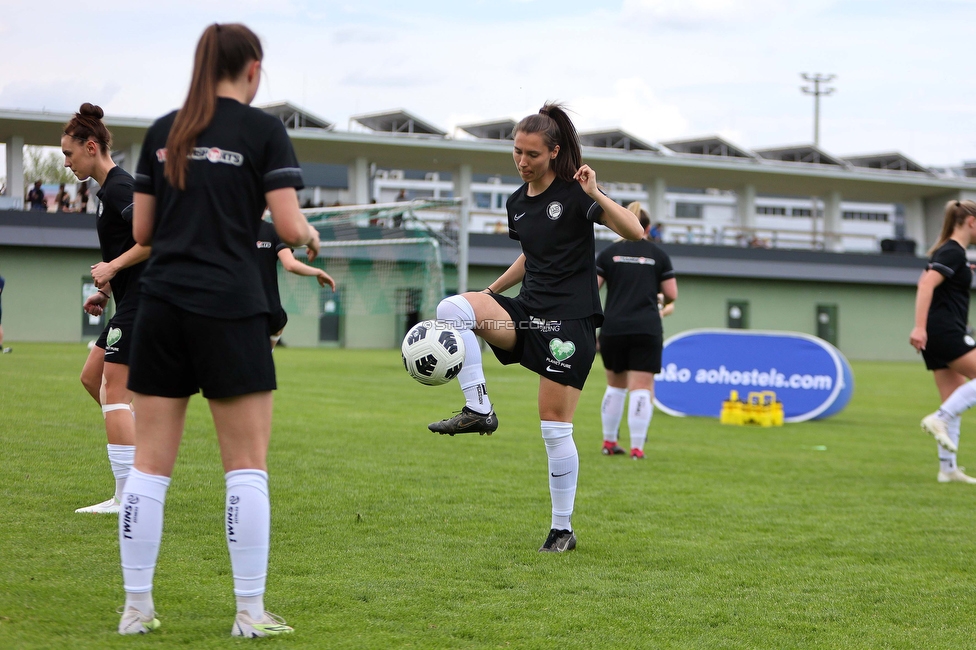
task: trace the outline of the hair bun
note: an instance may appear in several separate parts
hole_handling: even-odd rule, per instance
[[[86,102],[80,106],[79,115],[93,117],[97,119],[103,119],[104,113],[101,107]]]

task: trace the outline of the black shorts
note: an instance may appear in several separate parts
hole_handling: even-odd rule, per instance
[[[278,312],[270,314],[268,318],[269,328],[269,335],[274,335],[283,330],[287,323],[288,320],[287,313],[281,308]]]
[[[136,393],[173,398],[190,396],[202,389],[205,399],[226,398],[276,389],[275,370],[268,338],[268,314],[260,314],[240,319],[221,319],[192,313],[154,297],[144,295],[141,300],[135,324],[132,346],[128,388]]]
[[[497,294],[490,294],[508,313],[516,327],[516,346],[511,352],[490,345],[497,359],[504,365],[518,363],[538,374],[557,383],[582,390],[595,356],[595,323],[592,317],[561,321],[547,320],[531,316],[518,300]]]
[[[971,335],[967,333],[964,327],[954,327],[950,328],[932,328],[927,331],[928,337],[926,349],[921,352],[928,370],[935,370],[948,368],[949,363],[963,356],[976,348],[976,339]]]
[[[129,365],[130,353],[133,335],[133,330],[137,312],[137,301],[133,302],[126,300],[113,317],[109,321],[97,340],[95,345],[105,351],[104,362],[125,365]]]
[[[662,345],[662,335],[634,334],[612,336],[606,336],[601,333],[599,339],[604,368],[615,373],[622,373],[629,370],[656,373],[661,371]]]

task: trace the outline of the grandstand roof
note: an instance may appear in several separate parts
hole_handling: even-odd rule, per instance
[[[426,122],[402,109],[396,109],[390,111],[352,116],[350,119],[378,133],[421,135],[445,136],[446,132]]]
[[[458,128],[480,139],[499,140],[512,140],[512,132],[516,125],[515,121],[511,119],[503,119],[487,122],[463,125],[459,125]]]
[[[319,129],[330,130],[334,128],[334,124],[327,121],[303,109],[288,102],[277,102],[264,105],[256,106],[265,112],[279,117],[286,127],[292,129],[312,128]]]
[[[933,175],[867,168],[850,165],[805,165],[758,158],[752,153],[714,137],[663,143],[681,154],[656,156],[618,149],[587,147],[584,159],[599,172],[601,180],[623,183],[645,183],[659,177],[672,187],[737,189],[749,185],[759,194],[803,196],[822,196],[837,190],[846,200],[896,202],[920,198],[936,198],[952,192],[976,193],[976,179],[957,175]],[[424,170],[430,172],[455,172],[463,165],[470,166],[472,174],[512,175],[511,142],[437,137],[391,137],[385,133],[358,132],[314,129],[291,129],[290,134],[299,162],[351,165],[362,159],[383,168]],[[0,109],[0,142],[8,142],[11,136],[19,136],[28,145],[58,146],[64,125],[72,114]],[[141,143],[153,119],[106,116],[105,122],[112,132],[117,147],[124,149]]]
[[[648,143],[620,129],[612,129],[580,133],[579,137],[581,145],[632,151],[647,151],[661,154],[661,148]]]
[[[708,156],[732,158],[756,159],[755,155],[747,149],[737,146],[718,136],[708,136],[699,138],[661,142],[661,144],[674,152],[702,156]]]
[[[784,162],[814,164],[831,165],[843,167],[847,166],[843,160],[827,153],[815,145],[809,144],[797,145],[754,150],[754,153],[764,159]]]
[[[933,173],[929,169],[916,162],[899,152],[886,152],[888,153],[869,154],[854,156],[845,156],[844,160],[854,166],[874,169],[904,171],[922,173]]]

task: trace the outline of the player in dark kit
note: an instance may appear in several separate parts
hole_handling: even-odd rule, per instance
[[[77,509],[76,513],[118,514],[125,482],[132,466],[135,450],[135,427],[131,408],[132,394],[127,387],[132,330],[139,302],[139,278],[151,249],[135,243],[132,230],[133,200],[133,178],[114,163],[111,157],[112,136],[102,121],[103,110],[86,102],[64,128],[61,144],[66,166],[82,181],[93,177],[100,187],[97,195],[99,203],[96,225],[103,261],[90,267],[98,291],[86,300],[83,309],[91,315],[102,315],[110,296],[115,298],[116,311],[92,349],[82,371],[81,380],[88,393],[101,405],[108,441],[108,457],[115,479],[115,494],[104,502]]]
[[[257,244],[257,248],[263,284],[270,312],[269,321],[269,331],[272,349],[276,345],[287,322],[287,315],[281,304],[278,282],[277,264],[280,260],[286,271],[302,276],[315,277],[322,288],[327,284],[335,291],[335,281],[325,271],[300,262],[295,257],[292,248],[282,242],[271,223],[262,220],[259,228]]]
[[[618,432],[628,391],[630,395],[628,422],[630,437],[631,457],[638,460],[644,457],[643,449],[653,412],[654,375],[660,371],[663,337],[659,294],[664,305],[671,305],[677,298],[677,283],[670,258],[661,248],[646,238],[651,225],[650,219],[639,203],[631,203],[627,209],[638,215],[646,237],[635,242],[621,240],[610,245],[597,256],[598,284],[607,283],[605,318],[598,340],[608,383],[601,407],[604,443],[602,452],[607,455],[626,454],[625,450],[618,445]]]
[[[956,482],[976,484],[976,479],[967,475],[957,466],[956,457],[959,442],[961,414],[976,403],[976,355],[976,341],[967,331],[970,292],[973,274],[965,249],[976,240],[976,201],[951,201],[947,204],[940,238],[930,251],[929,263],[918,282],[915,312],[915,326],[910,335],[910,344],[923,355],[927,369],[931,369],[943,403],[938,411],[925,417],[921,423],[922,429],[934,437],[938,443],[940,467],[936,480],[943,483]]]
[[[571,523],[578,477],[578,453],[573,437],[573,416],[595,353],[595,330],[603,320],[596,277],[593,223],[602,223],[628,239],[638,240],[642,233],[637,217],[598,191],[595,172],[582,162],[576,129],[560,105],[547,103],[537,114],[526,117],[514,128],[514,161],[524,183],[507,201],[509,237],[519,241],[523,252],[510,268],[483,291],[448,297],[437,306],[437,318],[458,330],[465,344],[465,360],[458,379],[467,403],[456,416],[428,426],[441,435],[474,432],[490,434],[499,426],[486,387],[477,335],[487,341],[502,364],[518,363],[540,375],[538,403],[542,434],[548,457],[552,517],[551,530],[540,552],[560,552],[575,549],[576,539]],[[520,282],[523,286],[515,299],[499,294]]]
[[[253,637],[285,634],[293,630],[263,609],[270,535],[267,452],[270,437],[275,373],[268,337],[269,310],[254,249],[263,212],[267,205],[282,241],[291,246],[308,245],[310,260],[318,253],[318,235],[300,212],[296,189],[302,187],[302,175],[285,128],[277,118],[249,106],[257,92],[261,73],[262,47],[256,35],[242,24],[210,25],[197,45],[189,94],[182,108],[157,120],[147,131],[136,174],[134,232],[137,241],[154,247],[142,279],[143,293],[135,328],[129,386],[136,396],[136,459],[125,488],[119,524],[121,561],[127,598],[118,630],[122,634],[146,633],[158,627],[152,599],[153,576],[163,527],[163,506],[178,451],[190,396],[201,390],[208,401],[220,447],[226,482],[225,522],[237,607],[231,635]]]

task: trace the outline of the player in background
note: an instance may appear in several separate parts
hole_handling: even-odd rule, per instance
[[[606,455],[622,455],[627,453],[618,443],[618,430],[623,416],[624,404],[629,391],[628,425],[630,437],[631,459],[644,459],[644,446],[653,413],[654,374],[660,372],[663,340],[662,315],[664,309],[671,308],[678,295],[677,282],[670,258],[661,248],[647,238],[651,223],[647,213],[637,201],[626,208],[637,215],[646,237],[638,241],[619,240],[602,251],[596,261],[599,286],[607,285],[605,318],[599,337],[599,345],[607,379],[607,386],[601,408],[604,441],[602,451]]]
[[[126,598],[118,631],[122,634],[146,633],[158,627],[152,596],[153,576],[162,535],[164,502],[181,440],[189,397],[201,389],[208,402],[217,434],[226,481],[225,530],[231,562],[237,613],[230,632],[235,636],[254,637],[286,634],[293,630],[263,609],[271,529],[266,450],[270,441],[275,370],[268,335],[268,310],[254,249],[265,206],[269,206],[277,232],[288,246],[308,245],[309,260],[318,253],[318,235],[300,211],[296,189],[302,188],[302,174],[284,126],[277,118],[250,106],[260,83],[262,52],[260,41],[250,29],[240,24],[212,24],[203,32],[196,50],[190,89],[182,108],[157,120],[147,131],[136,174],[134,232],[137,242],[154,247],[142,279],[143,296],[136,323],[129,386],[136,396],[136,460],[126,484],[119,522],[120,551]]]
[[[943,402],[938,411],[925,417],[921,423],[922,429],[934,437],[938,443],[939,469],[937,480],[942,483],[957,482],[976,484],[976,479],[965,474],[955,461],[959,443],[961,414],[976,403],[976,362],[976,341],[966,332],[969,310],[969,297],[973,274],[966,255],[966,248],[976,240],[976,202],[966,200],[947,202],[942,230],[938,242],[930,249],[928,265],[918,281],[915,308],[915,325],[910,334],[910,344],[922,354],[927,369],[932,370],[936,386]]]
[[[131,407],[132,395],[127,387],[132,331],[139,302],[139,279],[151,249],[135,242],[132,231],[133,177],[115,164],[111,157],[112,135],[102,121],[103,109],[86,102],[65,126],[61,140],[64,163],[82,182],[92,177],[99,185],[99,204],[96,222],[102,261],[91,267],[91,273],[98,291],[85,301],[83,309],[91,315],[101,315],[111,295],[115,299],[116,311],[91,350],[80,377],[83,386],[101,408],[107,437],[107,454],[115,481],[114,495],[101,503],[76,509],[75,513],[115,514],[119,513],[121,495],[134,458],[135,427]]]
[[[272,349],[276,345],[287,322],[287,315],[281,304],[278,282],[277,264],[280,260],[285,271],[302,276],[315,277],[322,288],[328,284],[335,292],[335,281],[325,271],[300,262],[295,257],[292,248],[282,242],[271,223],[262,220],[258,231],[257,252],[260,261],[262,280],[270,312],[269,321],[269,330]]]
[[[4,348],[3,345],[2,313],[2,304],[0,304],[0,353],[6,354],[12,352],[11,348]],[[3,288],[4,290],[5,282],[3,276],[0,276],[0,298],[2,298]]]
[[[522,255],[483,291],[448,297],[437,306],[437,318],[457,329],[465,343],[465,362],[458,378],[466,403],[459,414],[428,427],[439,434],[492,433],[498,425],[484,377],[478,335],[486,341],[503,364],[518,363],[540,375],[538,405],[542,437],[546,446],[552,511],[551,528],[540,552],[560,552],[575,549],[576,539],[571,522],[576,493],[579,461],[571,424],[581,392],[595,354],[595,331],[603,319],[596,277],[593,223],[603,223],[625,238],[637,240],[644,234],[635,215],[605,196],[597,187],[596,172],[583,163],[576,128],[560,105],[547,103],[540,111],[521,120],[514,129],[514,162],[524,183],[507,201],[509,236],[521,243]],[[520,282],[522,286],[516,299],[499,294]]]

